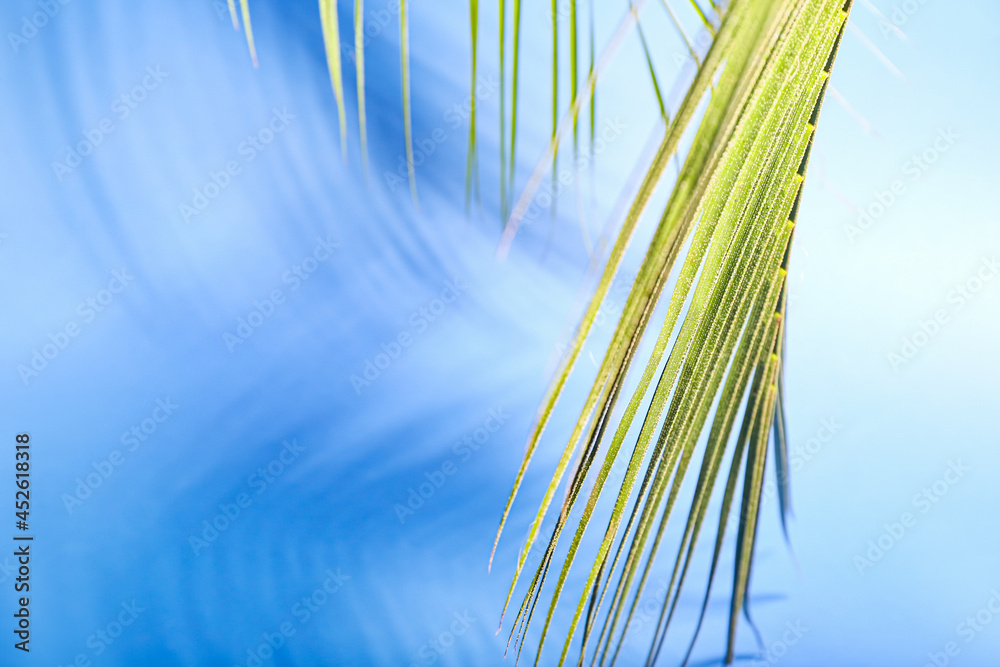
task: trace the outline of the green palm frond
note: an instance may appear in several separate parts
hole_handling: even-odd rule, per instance
[[[471,49],[471,76],[470,89],[472,93],[470,97],[471,108],[466,173],[466,212],[468,213],[472,190],[473,176],[477,169],[476,132],[476,95],[478,56],[478,0],[470,0],[470,27]],[[476,180],[478,186],[478,176],[476,172]]]
[[[540,409],[501,522],[502,529],[524,475],[638,221],[706,90],[712,87],[707,106],[602,363],[520,552],[505,607],[513,596],[525,562],[577,450],[577,465],[565,481],[566,493],[544,555],[520,605],[511,630],[516,646],[531,621],[555,557],[556,547],[589,480],[591,489],[556,579],[541,632],[539,658],[570,570],[611,471],[643,401],[650,400],[605,532],[580,594],[557,664],[565,662],[578,626],[583,619],[581,662],[593,638],[595,663],[613,662],[646,583],[700,437],[715,406],[696,487],[648,659],[655,662],[666,636],[741,405],[746,401],[724,497],[713,562],[713,577],[742,463],[745,458],[726,661],[733,661],[739,611],[749,614],[746,601],[771,424],[779,423],[776,447],[781,485],[787,484],[787,460],[777,388],[780,383],[786,264],[811,142],[823,94],[850,5],[842,0],[737,0],[721,13],[720,27],[636,197],[591,302]],[[692,232],[660,333],[630,401],[614,425],[615,407],[655,306]],[[597,624],[608,591],[613,591],[601,626]],[[596,467],[608,431],[614,434]]]
[[[630,10],[636,17],[636,25],[638,34],[649,71],[653,88],[657,101],[661,116],[665,122],[669,123],[669,117],[665,106],[656,74],[652,56],[639,17],[632,0],[629,0]]]
[[[690,0],[690,3],[693,7],[707,30],[714,36],[715,30],[713,25],[696,0]]]
[[[634,0],[634,11],[628,11],[616,29],[610,40],[594,63],[586,83],[559,123],[546,150],[520,194],[512,211],[505,213],[506,220],[496,256],[501,260],[507,256],[516,233],[549,165],[554,165],[559,141],[570,125],[573,117],[584,105],[589,103],[593,114],[593,101],[596,94],[596,84],[634,25],[645,0]]]
[[[509,177],[508,182],[511,188],[514,188],[516,163],[518,96],[520,72],[520,43],[521,9],[522,5],[521,0],[514,0],[513,9],[513,42],[512,49],[513,53],[512,74],[511,134],[509,160]],[[505,112],[502,108],[501,115]]]
[[[588,85],[587,95],[589,98],[589,106],[590,152],[593,156],[596,137],[596,96],[590,82],[594,78],[595,56],[596,52],[595,37],[595,30],[594,7],[596,0],[590,0],[589,5],[589,38]]]
[[[248,47],[252,63],[255,68],[258,67],[258,62],[250,17],[248,0],[240,0],[240,10]],[[236,17],[236,11],[233,0],[229,0],[229,9],[231,18],[235,29],[239,30],[239,24]]]
[[[236,11],[235,2],[234,0],[228,0],[228,8],[230,16],[234,29],[235,30],[239,30],[239,22]]]
[[[409,48],[408,5],[407,0],[400,0],[400,41],[401,81],[404,119],[404,133],[407,168],[411,195],[415,206],[419,210],[419,202],[416,183],[412,133]]]
[[[693,44],[685,32],[682,25],[675,14],[668,0],[661,0],[662,3],[672,23],[680,35],[688,50],[690,56],[696,63],[698,60],[698,56]]]
[[[505,62],[506,44],[505,40],[506,24],[506,9],[505,0],[498,0],[499,37],[498,41],[499,47],[499,65],[500,69],[499,94],[500,111],[499,116],[499,155],[500,159],[499,184],[499,191],[501,217],[507,217],[507,173],[505,129],[506,125],[506,75]]]
[[[364,5],[363,0],[356,0],[355,7],[354,35],[355,39],[355,57],[357,100],[359,123],[359,128],[362,162],[362,168],[366,178],[368,173],[367,130],[365,98],[364,30]]]
[[[552,65],[551,88],[551,121],[552,125],[551,136],[551,144],[554,148],[552,167],[552,182],[554,187],[557,179],[556,157],[558,153],[558,130],[559,112],[558,99],[559,65],[558,49],[559,41],[558,0],[551,0],[552,20]],[[556,204],[553,200],[553,210]]]
[[[578,58],[578,24],[576,0],[570,0],[569,9],[569,16],[570,26],[569,30],[570,52],[570,82],[571,88],[570,95],[571,99],[576,99],[578,92],[579,75],[578,72],[579,65]],[[573,125],[573,137],[574,149],[577,145],[578,137],[577,116],[578,115],[574,114]]]
[[[347,161],[347,139],[346,118],[341,61],[338,9],[336,0],[320,0],[319,5],[322,30],[326,51],[328,67],[337,105],[340,133],[341,150],[343,159]]]

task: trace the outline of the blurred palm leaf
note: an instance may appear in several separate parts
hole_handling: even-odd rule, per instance
[[[341,61],[341,50],[339,32],[339,20],[336,0],[320,0],[320,16],[329,72],[337,106],[340,131],[342,156],[346,163],[347,157],[347,139],[346,118]]]
[[[319,15],[331,83],[337,105],[342,157],[347,161],[347,125],[341,53],[341,43],[337,0],[319,0]],[[413,156],[412,139],[410,84],[408,5],[407,0],[399,0],[400,24],[400,52],[404,137],[407,168],[411,193],[415,206],[419,208]],[[359,130],[363,171],[367,179],[368,165],[366,108],[365,104],[364,9],[363,0],[355,0],[353,29],[354,33],[354,52]],[[253,65],[258,65],[250,18],[248,0],[240,0],[242,20]],[[227,0],[234,28],[239,29],[234,0]],[[471,8],[475,27],[476,4],[473,0]]]

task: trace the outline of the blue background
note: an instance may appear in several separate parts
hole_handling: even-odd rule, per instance
[[[495,8],[483,6],[479,135],[482,201],[465,215],[464,174],[468,124],[452,110],[469,98],[467,5],[416,4],[411,19],[414,138],[445,137],[416,169],[421,209],[391,177],[403,155],[397,18],[393,4],[370,0],[367,91],[371,163],[367,178],[360,166],[352,61],[345,60],[349,126],[348,163],[341,162],[337,122],[314,2],[252,2],[260,66],[255,70],[222,2],[141,3],[71,0],[24,42],[10,41],[40,4],[8,1],[2,8],[0,293],[5,336],[0,365],[2,480],[13,480],[13,434],[32,436],[32,652],[21,656],[5,628],[2,664],[69,665],[81,655],[96,665],[246,665],[268,635],[289,621],[296,630],[265,665],[502,665],[504,634],[493,634],[517,551],[593,369],[585,358],[527,476],[490,575],[485,563],[538,401],[594,278],[586,271],[588,250],[613,215],[637,160],[657,131],[658,115],[638,41],[631,34],[598,90],[598,125],[623,128],[560,198],[557,214],[526,223],[505,263],[492,259],[499,238]],[[843,44],[819,127],[791,262],[787,384],[794,514],[790,551],[781,537],[773,495],[767,495],[752,590],[768,657],[787,665],[924,665],[993,665],[1000,650],[1000,617],[972,632],[962,625],[1000,591],[997,421],[999,281],[989,268],[1000,250],[996,178],[1000,9],[994,2],[873,2],[898,19],[905,38],[884,29],[865,3],[857,3]],[[526,3],[518,192],[544,149],[549,128],[549,3]],[[654,2],[643,18],[664,84],[685,76],[684,47]],[[709,662],[722,657],[729,576],[722,574],[695,657]],[[704,549],[662,663],[683,655],[704,581]],[[61,180],[52,165],[104,120],[114,129]],[[200,214],[185,220],[181,210],[231,160],[241,169]],[[71,321],[80,329],[36,376],[18,371]],[[239,346],[225,340],[276,289],[283,303]],[[411,516],[396,508],[449,461],[456,471]],[[276,108],[294,116],[251,161],[239,145],[268,125]],[[191,540],[243,493],[251,502],[210,542],[197,549]],[[91,319],[79,308],[123,269],[135,278]],[[122,435],[152,417],[158,399],[178,406],[133,452]],[[585,356],[598,359],[628,285],[620,281]],[[406,332],[410,340],[369,385],[351,384],[388,344]],[[857,562],[904,513],[915,520],[869,568]],[[124,118],[114,101],[143,83],[147,66],[167,74]],[[319,237],[338,246],[297,288],[286,274],[313,254]],[[957,462],[969,468],[928,507],[914,498]],[[322,587],[330,571],[343,582],[303,623],[295,605]],[[861,234],[851,232],[857,218],[899,180],[903,190]],[[946,317],[905,364],[889,361],[940,310]],[[654,202],[622,271],[630,277],[670,183]],[[122,462],[78,503],[65,502],[117,450]],[[111,645],[94,638],[117,619],[124,603],[143,610]],[[276,460],[287,440],[303,450],[265,485],[256,471]],[[476,451],[455,447],[487,424],[492,409],[504,422]],[[623,12],[617,5],[598,10],[598,44],[606,42]],[[644,658],[648,634],[640,630],[627,641],[622,665]],[[0,558],[4,609],[14,609],[13,574]],[[935,160],[914,179],[906,162],[927,151]],[[777,647],[789,623],[804,630],[793,646]],[[351,42],[351,8],[341,2],[341,33]],[[758,650],[745,626],[739,635],[741,655]],[[963,283],[979,289],[959,306],[954,291]],[[839,425],[832,438],[819,442],[824,418]],[[461,294],[441,307],[448,280]],[[669,548],[654,578],[667,576]],[[696,20],[678,9],[693,36]],[[675,109],[682,83],[667,97]]]

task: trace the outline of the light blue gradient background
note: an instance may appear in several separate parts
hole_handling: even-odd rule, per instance
[[[496,94],[480,100],[482,211],[463,212],[467,124],[454,129],[443,114],[468,96],[467,6],[418,3],[412,15],[414,134],[419,140],[441,127],[447,138],[417,172],[423,212],[416,213],[404,186],[390,193],[382,172],[394,169],[402,152],[397,25],[391,21],[368,45],[369,185],[360,170],[352,74],[347,74],[350,163],[344,165],[314,2],[252,2],[260,68],[255,71],[220,2],[139,3],[72,0],[15,54],[7,40],[0,50],[2,173],[0,272],[5,340],[2,350],[0,504],[13,503],[13,434],[29,430],[33,445],[32,655],[15,652],[5,624],[0,664],[65,665],[83,653],[97,665],[246,665],[247,651],[289,619],[297,631],[267,665],[429,665],[426,645],[466,611],[475,621],[433,664],[503,665],[503,635],[493,634],[516,553],[592,369],[586,359],[528,474],[492,571],[485,570],[493,535],[557,347],[579,313],[578,291],[590,288],[573,194],[562,197],[556,223],[545,216],[519,234],[510,259],[498,264]],[[909,40],[884,35],[862,3],[851,18],[908,80],[896,76],[850,31],[845,37],[832,82],[874,133],[829,96],[821,118],[792,259],[787,358],[788,415],[792,448],[804,445],[831,416],[844,426],[793,478],[792,553],[781,538],[773,497],[764,508],[753,589],[755,616],[768,646],[780,639],[786,622],[800,622],[807,632],[779,661],[791,665],[922,665],[950,640],[962,649],[949,665],[992,666],[1000,652],[1000,617],[966,644],[955,630],[999,589],[998,280],[988,282],[969,305],[955,313],[947,294],[1000,249],[996,167],[1000,9],[995,2],[927,0],[903,27]],[[618,118],[627,128],[580,181],[585,205],[597,184],[590,234],[596,237],[658,116],[635,36],[616,59],[597,101],[601,124]],[[518,184],[523,185],[549,133],[547,12],[527,2]],[[287,107],[296,119],[200,216],[185,224],[177,209],[269,119],[274,107]],[[195,557],[188,539],[293,437],[306,451],[203,553]],[[62,184],[50,165],[156,64],[169,76]],[[26,387],[16,371],[122,266],[136,279]],[[958,458],[972,468],[874,567],[859,575],[853,560]],[[166,396],[181,406],[71,515],[60,500]],[[849,243],[843,227],[902,175],[903,164],[948,127],[960,138],[864,235]],[[359,396],[348,380],[392,338],[455,277],[468,288]],[[498,407],[510,418],[405,524],[392,509],[433,471]],[[894,372],[885,356],[939,308],[949,308],[952,318],[914,359]],[[288,299],[250,339],[230,354],[222,337],[275,287]],[[731,554],[695,655],[706,662],[721,657]],[[692,574],[662,665],[683,654],[704,581],[704,566]],[[679,42],[652,2],[647,28],[663,79],[675,77]],[[331,233],[342,246],[299,290],[289,290],[281,275]],[[133,599],[146,611],[98,658],[86,641]],[[337,568],[350,579],[303,625],[290,610]],[[17,0],[0,9],[2,32],[16,31],[38,5]],[[494,16],[484,7],[482,73],[496,72]],[[638,664],[647,645],[641,632],[628,641],[622,664]],[[622,14],[616,4],[599,12],[602,41]],[[0,581],[3,615],[14,611],[12,580]],[[342,3],[341,33],[351,40],[349,3]],[[740,653],[755,651],[751,632],[741,627]],[[669,547],[656,577],[668,574]],[[369,0],[370,15],[389,4]],[[649,238],[653,214],[637,236]],[[635,270],[635,248],[623,271]]]

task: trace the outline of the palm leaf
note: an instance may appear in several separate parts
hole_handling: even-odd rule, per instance
[[[588,68],[588,87],[594,75],[595,59],[595,31],[594,8],[595,0],[590,0],[589,5],[589,46],[588,51],[589,55]],[[595,121],[596,111],[596,97],[592,88],[588,89],[589,101],[590,152],[593,156],[596,136],[596,125]]]
[[[248,0],[240,0],[241,10],[241,14],[251,59],[254,67],[258,67],[258,62],[251,23],[249,9]],[[234,27],[237,27],[234,16],[234,7],[230,3],[230,11],[231,15],[234,19]]]
[[[362,162],[362,168],[366,178],[368,173],[367,128],[365,102],[365,75],[364,52],[364,0],[355,0],[355,17],[354,26],[356,81],[358,114],[359,118],[359,128]]]
[[[674,13],[672,8],[668,1],[669,0],[661,0],[662,3],[672,23],[680,35],[688,50],[690,56],[696,63],[698,60],[698,56],[693,44],[686,34],[681,24]]]
[[[579,66],[578,57],[578,21],[576,0],[569,0],[570,22],[570,32],[569,36],[570,46],[570,82],[571,88],[570,95],[571,99],[576,99],[578,92],[579,74],[578,70]],[[578,138],[577,115],[574,113],[573,128],[573,133],[574,147],[576,147]]]
[[[551,0],[552,22],[552,62],[551,85],[551,120],[552,126],[550,143],[554,148],[552,168],[552,176],[553,190],[555,185],[557,176],[556,157],[558,153],[558,128],[559,120],[558,95],[559,67],[558,46],[559,42],[558,15],[558,0]],[[556,203],[554,199],[552,204],[554,212]]]
[[[633,1],[629,0],[630,9],[636,16],[636,20],[637,32],[639,36],[645,58],[649,71],[652,84],[657,101],[661,116],[665,122],[669,123],[669,117],[667,112],[665,106],[656,74],[651,53],[640,20],[638,17]]]
[[[340,132],[341,149],[343,160],[347,161],[347,133],[342,71],[338,13],[336,0],[320,0],[320,18],[332,88],[334,92],[337,106]]]
[[[608,476],[672,336],[676,335],[653,394],[610,518],[568,630],[558,664],[565,662],[578,624],[586,608],[581,662],[611,579],[618,581],[593,657],[603,663],[631,593],[632,601],[624,629],[641,595],[697,443],[713,405],[717,403],[695,495],[648,658],[655,662],[667,631],[739,407],[753,379],[736,448],[746,456],[726,662],[733,660],[738,611],[745,606],[770,429],[776,410],[783,319],[780,313],[787,253],[818,108],[850,5],[840,0],[737,0],[722,14],[720,28],[636,198],[572,344],[542,404],[504,514],[506,518],[516,492],[636,224],[706,89],[722,68],[707,109],[595,380],[532,524],[514,572],[508,603],[527,557],[578,444],[582,448],[543,560],[537,569],[513,625],[520,636],[525,631],[540,596],[562,532],[590,473],[636,352],[657,301],[690,232],[697,227],[655,347],[601,463],[554,588],[541,633],[539,658],[562,590]],[[621,572],[616,568],[632,527],[635,531]],[[623,533],[618,528],[629,504],[634,508]],[[632,493],[643,462],[647,467],[637,495]],[[645,564],[633,594],[631,590],[645,553]],[[658,426],[660,432],[651,453],[648,447]],[[620,544],[613,560],[608,559],[616,538]],[[735,492],[735,481],[726,485],[730,500]],[[654,517],[660,521],[653,537]]]
[[[470,25],[471,47],[471,81],[470,85],[471,95],[470,123],[466,175],[466,207],[467,213],[471,197],[473,174],[476,169],[477,158],[476,145],[476,85],[478,57],[478,0],[470,0]]]
[[[413,150],[411,109],[409,49],[408,8],[407,0],[400,0],[400,42],[401,80],[404,122],[404,134],[407,168],[411,195],[415,207],[419,210],[419,202],[416,183]]]
[[[234,0],[227,0],[229,14],[234,28],[234,30],[239,30],[239,21],[238,19]]]
[[[499,193],[501,218],[507,218],[507,170],[505,129],[506,125],[506,76],[505,61],[506,45],[505,41],[506,23],[506,7],[505,0],[498,0],[499,43],[499,65],[500,69],[499,96],[499,153],[500,161],[499,180]]]
[[[511,117],[510,161],[509,185],[513,189],[515,180],[518,98],[520,63],[520,44],[521,0],[514,0],[513,9],[513,39],[512,94]]]
[[[705,27],[714,35],[715,30],[713,25],[701,8],[696,0],[690,0],[690,3],[693,7],[700,18]]]

